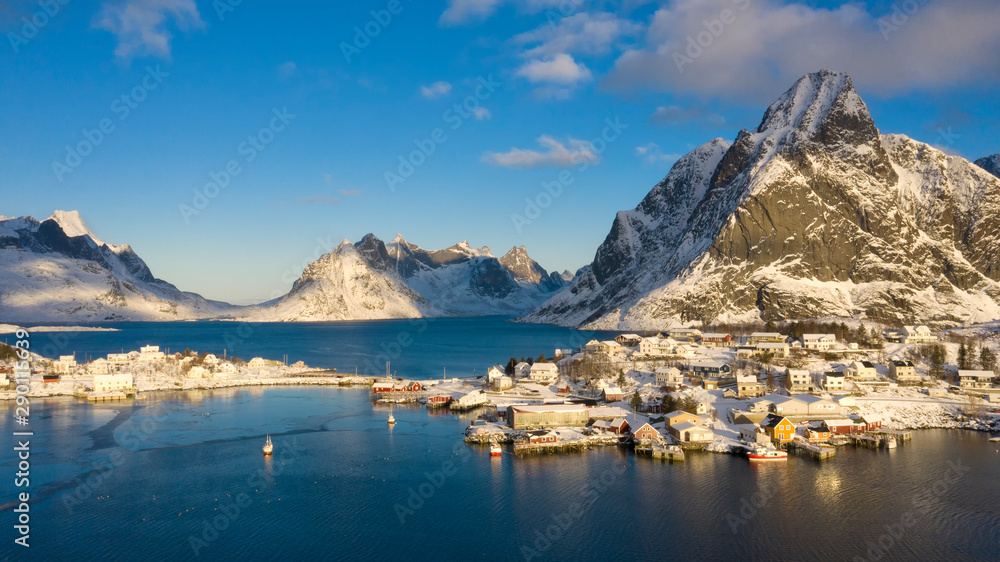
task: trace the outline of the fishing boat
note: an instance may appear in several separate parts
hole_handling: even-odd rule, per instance
[[[782,461],[787,460],[788,455],[786,451],[774,449],[770,449],[759,447],[747,453],[749,461]]]
[[[270,437],[268,433],[265,444],[262,449],[265,456],[272,454],[273,450],[273,446]]]
[[[897,447],[897,443],[895,437],[891,436],[889,436],[886,440],[886,447],[889,449],[893,449]]]
[[[501,456],[502,452],[502,450],[499,444],[495,443],[491,443],[490,450],[490,455],[493,456]]]
[[[395,419],[391,412],[388,417],[387,422],[390,426],[395,424]]]
[[[987,440],[990,442],[1000,442],[1000,437],[992,437]]]

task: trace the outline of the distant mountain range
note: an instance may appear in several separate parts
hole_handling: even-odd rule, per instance
[[[355,245],[347,241],[309,265],[287,295],[262,305],[239,307],[178,290],[174,285],[154,277],[145,262],[127,245],[115,246],[102,242],[86,226],[77,212],[58,211],[41,223],[32,217],[9,218],[0,216],[0,322],[37,322],[143,320],[175,320],[228,317],[265,321],[337,320],[496,314],[523,315],[569,283],[564,274],[550,274],[529,257],[524,247],[514,248],[498,260],[488,248],[472,249],[466,241],[442,250],[428,251],[397,237],[387,245],[370,233]]]
[[[387,245],[371,233],[355,244],[345,239],[336,249],[309,265],[288,294],[266,307],[256,307],[246,313],[247,320],[276,321],[365,319],[429,316],[494,315],[519,315],[528,313],[568,283],[559,273],[550,274],[529,257],[524,247],[513,248],[500,259],[495,258],[488,247],[474,249],[465,241],[445,249],[429,251],[406,241],[400,234]]]
[[[232,314],[237,308],[225,303],[207,300],[197,294],[181,291],[168,282],[155,278],[143,260],[127,245],[116,246],[104,243],[87,228],[77,212],[56,211],[52,216],[40,222],[31,217],[11,218],[0,216],[0,322],[57,322],[79,320],[170,320],[211,317]]]
[[[880,133],[847,74],[823,71],[804,76],[767,109],[758,128],[740,131],[733,144],[716,138],[682,157],[634,210],[619,212],[592,262],[569,286],[527,317],[525,321],[607,329],[660,328],[687,322],[746,321],[825,317],[846,317],[944,326],[1000,319],[1000,180],[996,178],[1000,156],[970,162],[904,136]]]

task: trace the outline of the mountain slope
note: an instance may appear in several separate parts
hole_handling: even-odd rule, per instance
[[[521,249],[515,249],[499,260],[492,255],[488,247],[476,249],[464,241],[443,250],[428,251],[406,241],[399,235],[387,245],[371,233],[355,244],[345,241],[336,249],[308,266],[289,294],[266,306],[257,307],[247,314],[246,319],[264,321],[297,321],[400,318],[430,316],[523,314],[533,309],[566,284],[558,276],[554,279]]]
[[[1000,318],[1000,182],[975,165],[900,135],[881,135],[846,74],[823,71],[805,76],[768,108],[755,131],[742,130],[731,146],[717,138],[678,160],[666,178],[633,210],[619,213],[589,270],[524,320],[601,328],[656,328],[676,323],[841,316],[946,325]]]
[[[174,320],[213,317],[230,313],[235,308],[225,303],[207,300],[193,293],[183,292],[165,281],[155,278],[143,260],[127,245],[116,246],[104,243],[87,228],[77,212],[56,211],[50,218],[40,222],[31,217],[10,218],[0,216],[0,320],[12,322],[57,322],[83,320]]]

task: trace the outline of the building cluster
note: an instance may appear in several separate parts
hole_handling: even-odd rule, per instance
[[[747,411],[732,410],[732,420],[744,441],[754,444],[769,444],[782,445],[798,439],[811,442],[826,442],[834,435],[864,433],[882,428],[882,418],[875,416],[864,416],[848,413],[846,407],[853,404],[849,396],[832,399],[806,394],[788,396],[770,394],[751,402]]]

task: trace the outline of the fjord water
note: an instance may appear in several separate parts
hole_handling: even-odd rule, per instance
[[[386,361],[390,361],[392,371],[400,378],[440,378],[447,367],[449,376],[466,377],[485,374],[487,368],[512,356],[552,356],[556,348],[577,349],[594,337],[605,338],[610,332],[580,331],[547,325],[513,323],[504,317],[468,317],[309,323],[178,322],[120,322],[99,324],[119,331],[39,332],[33,336],[33,350],[47,357],[76,353],[78,362],[134,349],[147,345],[159,345],[162,351],[182,351],[186,348],[248,360],[255,356],[281,361],[286,354],[290,364],[300,360],[312,367],[333,368],[353,374],[356,367],[360,374],[384,375]],[[13,340],[13,335],[0,335],[0,340]]]
[[[734,455],[691,454],[687,463],[671,465],[635,457],[615,446],[564,456],[490,458],[486,449],[462,443],[462,431],[474,414],[431,413],[421,407],[393,407],[397,427],[387,428],[388,407],[371,403],[366,390],[316,387],[271,387],[152,393],[134,403],[90,405],[71,398],[36,399],[31,408],[31,549],[13,545],[14,453],[0,455],[0,485],[7,538],[0,547],[0,558],[36,560],[473,560],[676,560],[709,559],[803,560],[994,560],[1000,558],[1000,449],[983,434],[941,430],[917,431],[912,441],[890,452],[841,448],[836,458],[821,463],[795,455],[785,463],[755,466]],[[441,348],[462,347],[464,330],[455,328]],[[260,449],[268,432],[275,445],[274,458],[264,459]],[[306,353],[295,341],[314,342],[304,335],[284,343],[289,354]],[[539,334],[527,332],[512,348],[532,346]],[[14,429],[9,411],[0,424],[8,436]]]

